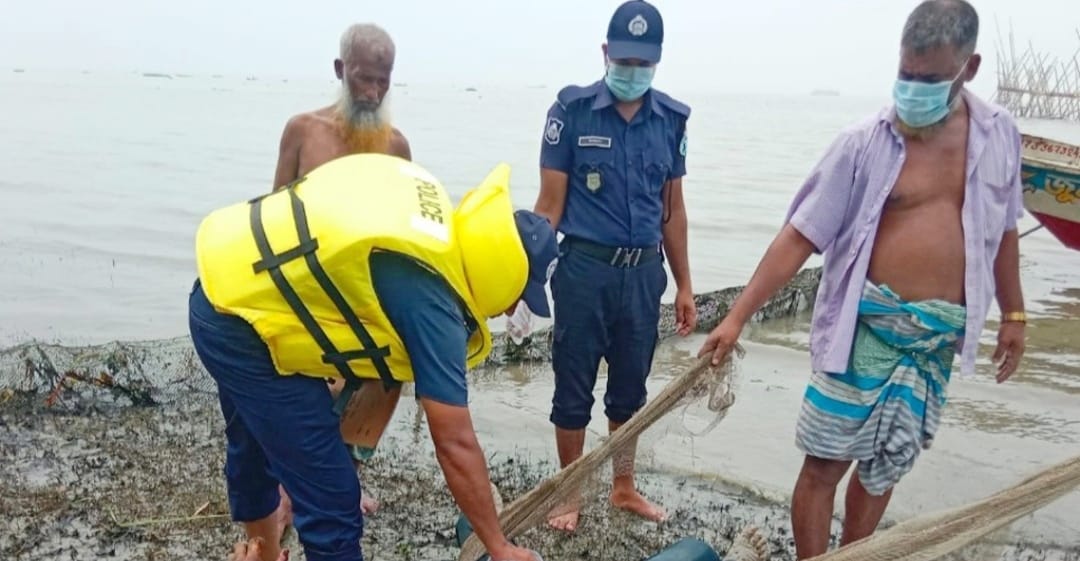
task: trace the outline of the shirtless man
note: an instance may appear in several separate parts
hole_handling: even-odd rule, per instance
[[[389,35],[383,29],[371,24],[357,24],[348,28],[341,38],[340,57],[334,61],[335,74],[342,84],[338,102],[333,105],[295,116],[288,120],[281,138],[279,157],[273,187],[278,189],[326,162],[348,154],[372,152],[387,154],[411,160],[411,151],[405,136],[389,123],[388,95],[396,49]]]
[[[812,373],[796,428],[796,444],[806,455],[792,498],[792,525],[799,560],[826,553],[836,488],[854,461],[858,465],[847,485],[841,546],[872,535],[886,509],[894,485],[911,469],[921,450],[930,448],[940,420],[955,352],[960,350],[962,374],[973,374],[980,333],[995,296],[1002,315],[994,357],[998,384],[1012,376],[1024,351],[1025,314],[1019,275],[1017,221],[1021,214],[1020,137],[1012,117],[1002,109],[981,100],[963,87],[976,75],[981,59],[975,52],[979,16],[965,0],[925,0],[910,14],[903,31],[893,106],[841,133],[796,195],[783,228],[765,254],[748,285],[722,323],[710,334],[698,355],[712,355],[716,364],[731,350],[746,322],[774,292],[791,279],[813,252],[824,254],[824,271],[815,308],[811,336]]]
[[[274,182],[274,190],[279,189],[328,161],[350,154],[376,152],[411,160],[411,149],[405,136],[390,124],[388,96],[395,55],[395,46],[390,36],[381,28],[372,24],[354,24],[343,33],[340,44],[340,57],[334,61],[335,74],[342,83],[338,101],[333,105],[292,117],[286,124],[280,143],[280,150]],[[291,502],[282,488],[279,514],[283,528],[291,523]],[[379,505],[366,492],[362,498],[362,510],[365,515],[374,513]],[[341,383],[331,387],[335,393],[341,389]]]

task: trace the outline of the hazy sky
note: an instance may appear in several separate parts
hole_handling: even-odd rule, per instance
[[[582,83],[597,79],[603,70],[600,50],[609,17],[619,0],[397,0],[373,1],[135,0],[38,0],[9,3],[0,22],[0,69],[15,67],[303,77],[330,77],[340,34],[350,22],[376,21],[391,33],[399,47],[394,81],[480,85],[502,82],[512,85]],[[656,85],[672,91],[804,92],[818,88],[887,96],[895,73],[899,36],[903,21],[918,0],[654,0],[665,18],[666,42]],[[986,60],[974,87],[980,92],[993,89],[998,25],[1006,32],[1010,23],[1018,41],[1059,56],[1071,56],[1080,46],[1080,0],[974,0],[982,21],[979,48]]]

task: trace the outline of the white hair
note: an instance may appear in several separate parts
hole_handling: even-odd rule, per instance
[[[346,29],[340,40],[340,59],[347,62],[358,49],[368,52],[377,59],[392,63],[395,56],[395,45],[387,32],[375,24],[367,23],[363,24],[355,24]]]

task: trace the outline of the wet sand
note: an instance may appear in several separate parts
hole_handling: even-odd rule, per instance
[[[225,559],[230,544],[241,536],[239,527],[229,523],[221,469],[223,464],[223,424],[215,402],[202,396],[161,406],[64,412],[43,406],[38,396],[11,396],[0,413],[0,448],[9,460],[0,465],[0,515],[6,530],[0,534],[0,559]],[[579,532],[570,539],[545,529],[534,530],[518,540],[544,553],[545,559],[629,559],[646,557],[685,536],[696,535],[724,550],[745,519],[758,518],[779,529],[786,515],[781,507],[738,495],[737,491],[688,477],[648,475],[643,489],[672,503],[674,522],[656,526],[610,510],[599,496],[587,505]],[[456,559],[457,550],[453,530],[457,512],[434,460],[424,426],[415,433],[403,417],[364,469],[364,487],[383,503],[379,512],[365,521],[364,552],[367,559],[415,560]],[[554,471],[550,464],[527,453],[486,445],[492,478],[509,502]],[[774,548],[780,553],[788,548],[786,534],[774,533]],[[292,559],[304,559],[292,531],[287,540],[293,551]]]
[[[0,559],[224,559],[241,529],[228,521],[223,477],[223,421],[212,394],[184,394],[154,406],[131,407],[110,399],[68,399],[65,405],[45,407],[41,395],[10,394],[0,408],[0,521]],[[700,537],[722,552],[744,524],[753,523],[769,533],[774,560],[794,559],[786,503],[800,460],[791,443],[807,358],[797,351],[751,342],[741,368],[737,401],[727,418],[708,434],[691,440],[683,430],[703,428],[707,422],[700,408],[674,412],[643,436],[639,469],[642,491],[667,507],[672,519],[662,524],[649,523],[609,509],[604,499],[608,474],[601,474],[576,535],[569,537],[544,528],[534,529],[518,540],[554,561],[584,559],[608,561],[642,559],[686,536]],[[1073,402],[1052,392],[1021,408],[992,399],[1006,388],[965,382],[954,385],[953,399],[938,441],[900,487],[886,523],[984,497],[1047,465],[1076,453],[1076,432],[1080,416]],[[365,522],[364,550],[366,559],[429,560],[457,558],[453,529],[457,513],[434,459],[427,428],[412,399],[403,399],[380,449],[364,469],[363,484],[384,506]],[[546,418],[552,379],[544,364],[472,373],[470,408],[495,481],[508,503],[556,470],[551,430]],[[962,553],[957,559],[1080,560],[1080,493],[1074,492]],[[660,349],[650,389],[654,392],[691,362],[690,352],[701,343],[698,335]],[[603,434],[602,416],[590,425],[590,447]],[[292,559],[304,559],[291,533]],[[189,520],[202,507],[202,519]]]

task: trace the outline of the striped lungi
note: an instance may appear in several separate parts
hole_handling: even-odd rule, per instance
[[[863,486],[872,495],[881,496],[910,471],[921,449],[929,449],[938,427],[958,338],[963,337],[965,307],[938,300],[906,303],[885,286],[878,287],[867,281],[860,304],[858,323],[848,371],[840,374],[815,372],[807,388],[797,425],[796,444],[807,455],[825,459],[858,461],[858,475]]]

